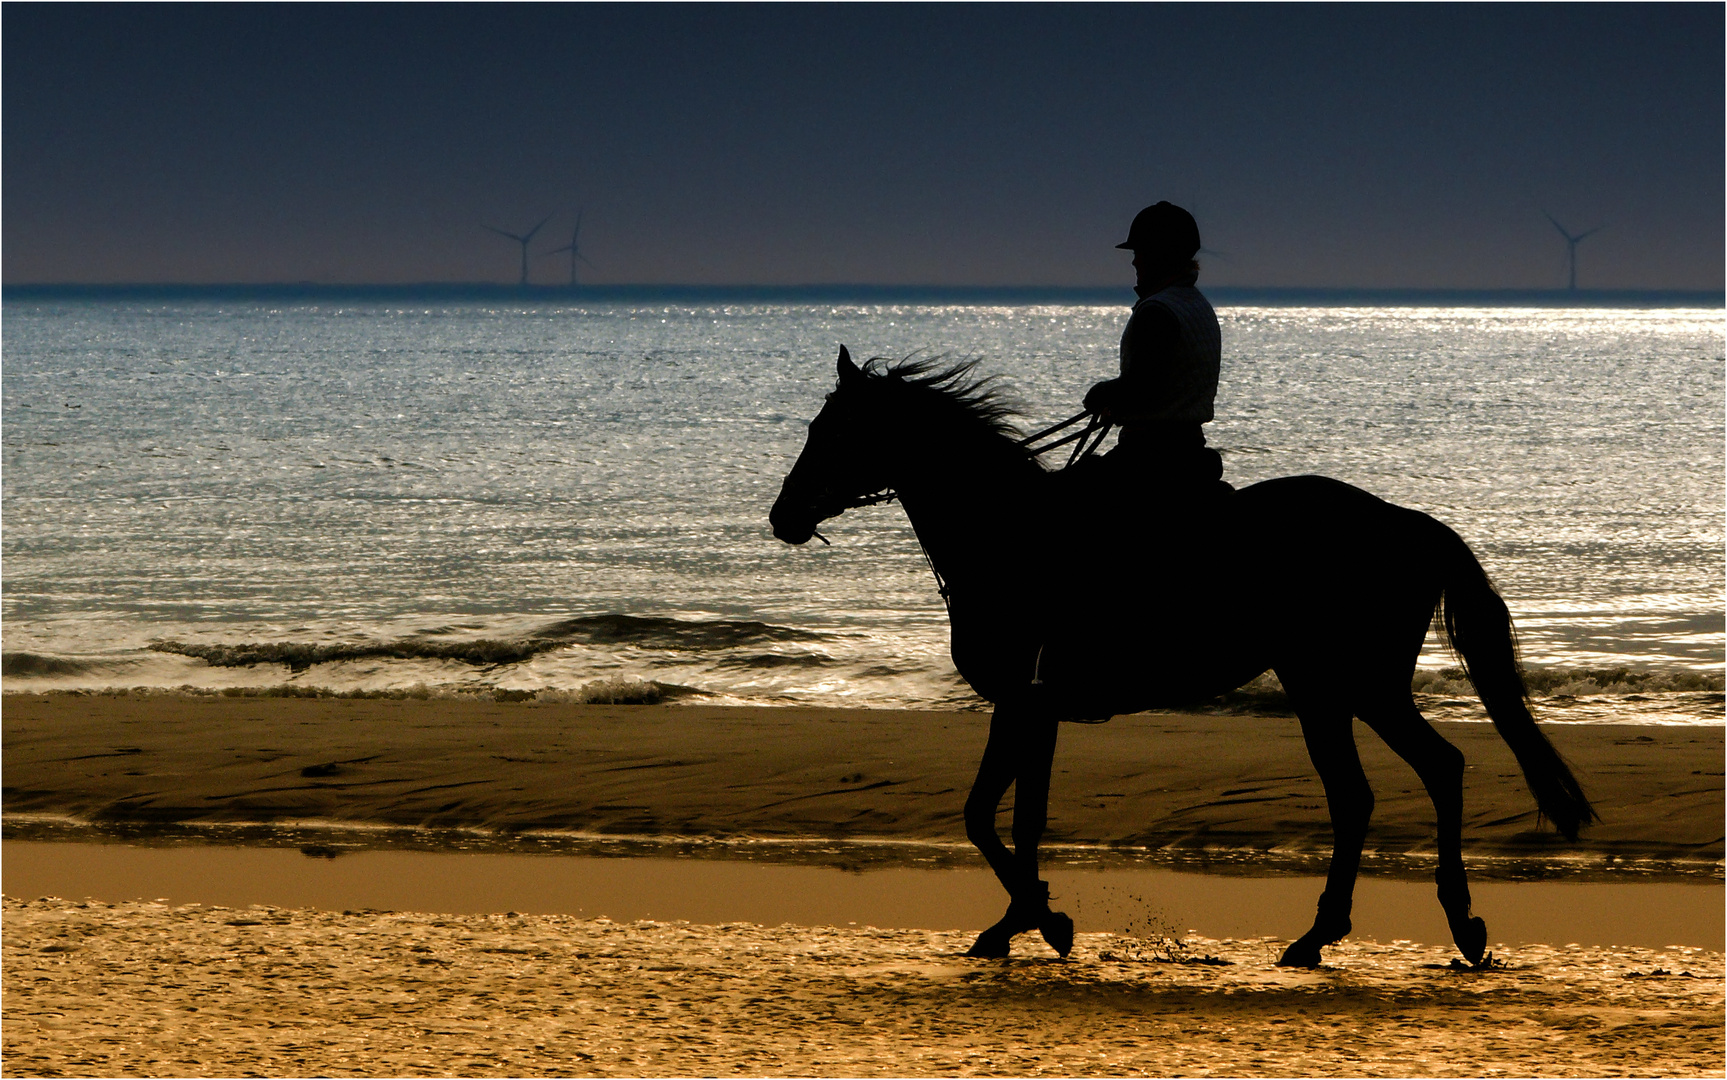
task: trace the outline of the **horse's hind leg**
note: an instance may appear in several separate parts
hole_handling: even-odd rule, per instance
[[[1297,697],[1299,717],[1310,757],[1322,780],[1333,825],[1334,851],[1313,927],[1287,948],[1278,962],[1279,966],[1314,967],[1321,963],[1320,950],[1350,933],[1353,892],[1374,798],[1359,759],[1349,710],[1335,706],[1320,708],[1301,704]]]
[[[1485,952],[1486,932],[1484,920],[1471,914],[1471,900],[1461,850],[1463,755],[1437,732],[1416,707],[1407,690],[1389,691],[1361,711],[1361,717],[1395,753],[1412,766],[1428,791],[1437,815],[1438,864],[1436,878],[1438,895],[1457,946],[1471,964],[1480,964]]]

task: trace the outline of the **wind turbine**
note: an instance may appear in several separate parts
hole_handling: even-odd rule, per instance
[[[1543,211],[1544,215],[1566,240],[1568,245],[1568,265],[1569,269],[1568,286],[1569,291],[1575,292],[1577,288],[1576,272],[1577,268],[1577,244],[1606,226],[1600,225],[1576,235],[1573,235],[1548,213]]]
[[[587,263],[592,268],[597,268],[579,252],[579,238],[582,220],[582,213],[579,209],[571,240],[569,244],[551,251],[542,253],[542,257],[568,252],[570,256],[570,284],[572,288],[578,286],[578,271],[577,262]]]
[[[481,224],[483,228],[500,235],[521,243],[521,275],[519,285],[523,287],[527,286],[529,282],[528,273],[528,246],[533,237],[550,219],[554,215],[549,215],[525,234],[519,235],[488,225]]]

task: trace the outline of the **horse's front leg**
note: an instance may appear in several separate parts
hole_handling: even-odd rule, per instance
[[[967,955],[998,958],[1008,956],[1014,935],[1038,928],[1047,942],[1064,957],[1072,948],[1073,928],[1071,918],[1048,908],[1048,885],[1039,878],[1037,849],[1047,822],[1047,804],[1058,722],[1022,707],[1002,704],[992,717],[989,739],[964,811],[968,837],[984,856],[1010,896],[1010,906],[1002,919],[981,934]],[[994,819],[1001,800],[1010,784],[1016,788],[1012,833],[1014,846],[1011,852],[998,836]]]

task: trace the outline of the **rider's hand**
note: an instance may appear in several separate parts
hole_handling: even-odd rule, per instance
[[[1097,414],[1106,420],[1111,419],[1111,411],[1119,391],[1119,378],[1097,382],[1087,393],[1083,401],[1083,407],[1088,411]]]

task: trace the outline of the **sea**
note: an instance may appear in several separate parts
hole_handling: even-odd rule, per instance
[[[851,511],[822,528],[831,545],[785,546],[770,535],[766,514],[834,380],[835,356],[968,360],[1012,390],[1029,430],[1073,414],[1090,383],[1113,375],[1131,294],[644,293],[391,291],[7,292],[0,314],[0,687],[7,691],[436,696],[917,708],[985,708],[952,668],[944,607],[903,512],[893,504]],[[1291,474],[1327,474],[1446,521],[1471,544],[1511,605],[1539,715],[1555,722],[1722,724],[1724,645],[1724,313],[1720,302],[1564,304],[1499,298],[1231,297],[1218,292],[1224,366],[1210,438],[1235,485]],[[1413,686],[1430,717],[1485,719],[1451,656],[1430,639]],[[1205,707],[1248,711],[1288,706],[1271,675]],[[1133,543],[1074,522],[1074,558],[1111,558]]]

